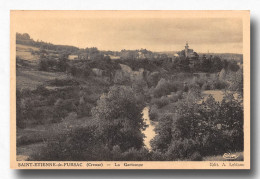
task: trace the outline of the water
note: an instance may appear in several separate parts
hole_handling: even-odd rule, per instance
[[[144,142],[145,146],[148,150],[152,150],[151,149],[150,141],[154,138],[156,134],[154,130],[155,128],[156,123],[151,121],[149,117],[149,107],[145,107],[143,110],[143,118],[146,123],[148,126],[143,132],[143,133],[146,137],[144,138]]]

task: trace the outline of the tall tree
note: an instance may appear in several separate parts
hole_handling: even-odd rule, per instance
[[[140,149],[143,145],[143,135],[141,131],[144,127],[144,121],[143,123],[142,113],[143,105],[138,103],[133,91],[130,87],[122,86],[112,86],[109,92],[102,95],[100,99],[97,102],[97,106],[92,109],[92,115],[98,120],[100,133],[103,137],[103,141],[111,150],[114,146],[118,145],[122,151],[132,148]]]

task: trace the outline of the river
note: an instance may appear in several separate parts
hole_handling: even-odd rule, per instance
[[[150,141],[154,138],[156,134],[154,130],[156,125],[156,122],[151,121],[149,117],[149,107],[145,107],[143,110],[143,118],[146,123],[148,126],[143,132],[143,134],[145,135],[144,142],[145,146],[148,150],[152,150],[151,149]]]
[[[151,149],[150,141],[154,138],[156,134],[154,130],[158,122],[154,122],[150,120],[149,115],[149,107],[145,107],[143,110],[143,118],[146,123],[148,126],[143,132],[143,134],[145,135],[144,142],[145,146],[148,150],[152,150]],[[222,90],[206,90],[202,92],[202,99],[197,103],[202,103],[202,101],[206,100],[206,98],[210,95],[212,95],[214,99],[218,102],[220,102],[222,101],[225,94],[226,93]],[[233,93],[235,99],[239,98],[237,93]],[[229,90],[228,92],[230,93]]]

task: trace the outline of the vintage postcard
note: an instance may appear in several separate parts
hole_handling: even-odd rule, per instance
[[[10,167],[14,169],[250,169],[250,11],[48,11],[11,10],[10,15],[10,43],[11,85],[10,89],[11,111],[11,136]]]

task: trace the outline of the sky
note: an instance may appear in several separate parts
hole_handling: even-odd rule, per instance
[[[19,11],[23,13],[14,16],[14,31],[21,33],[27,33],[35,40],[40,40],[54,44],[67,45],[72,45],[81,48],[92,47],[96,47],[101,50],[114,50],[119,51],[123,49],[138,49],[145,48],[154,51],[178,51],[183,50],[187,40],[191,49],[200,53],[206,52],[217,53],[243,53],[243,24],[242,19],[235,17],[217,17],[193,16],[168,16],[161,13],[149,15],[143,15],[140,12],[138,15],[119,13],[110,13],[108,12],[102,13],[74,13],[76,12],[48,13],[43,11],[38,13]]]

